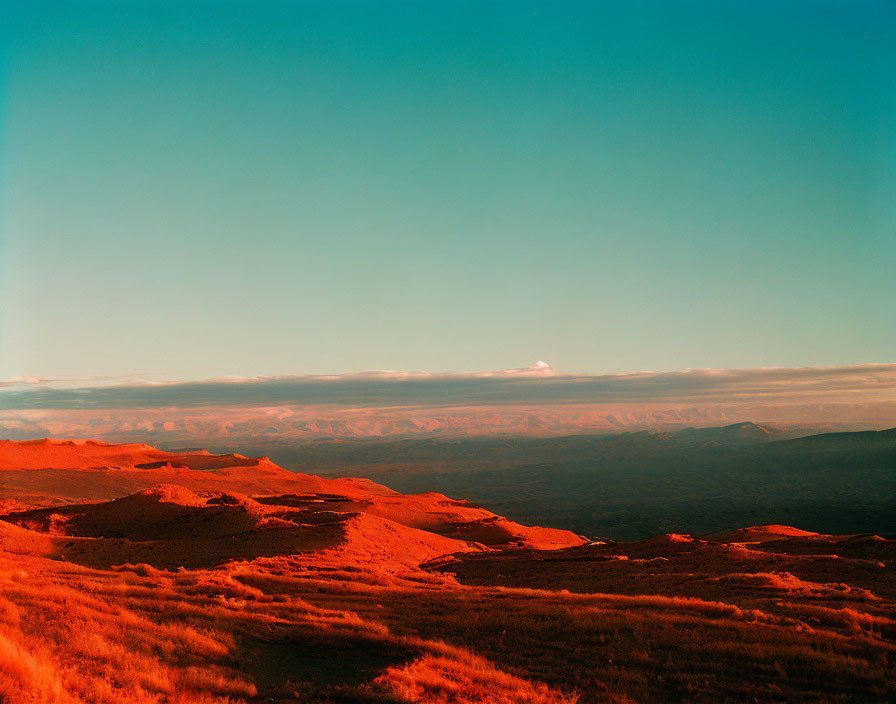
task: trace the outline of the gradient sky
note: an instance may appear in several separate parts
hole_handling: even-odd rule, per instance
[[[700,367],[808,366],[893,361],[896,339],[896,4],[891,2],[528,3],[2,2],[0,126],[0,376],[158,373],[179,378],[386,369],[449,371],[519,367],[544,358],[564,373]]]

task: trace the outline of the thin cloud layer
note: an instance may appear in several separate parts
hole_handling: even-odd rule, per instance
[[[657,404],[750,402],[783,404],[842,403],[878,403],[896,400],[896,363],[819,368],[700,369],[665,372],[632,372],[599,376],[555,374],[547,364],[540,363],[531,367],[500,372],[438,375],[423,373],[372,372],[348,375],[253,378],[227,378],[193,382],[147,383],[62,389],[45,383],[11,384],[0,391],[0,410],[27,410],[145,409],[250,406],[338,406],[350,408],[403,407],[508,406],[570,404]]]

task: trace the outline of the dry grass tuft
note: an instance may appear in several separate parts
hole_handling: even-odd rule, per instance
[[[568,696],[542,683],[534,683],[499,670],[491,662],[455,648],[444,648],[444,654],[431,653],[403,666],[392,667],[374,681],[379,684],[385,686],[403,700],[409,702],[425,702],[429,704],[518,704],[523,701],[529,704],[575,704],[580,698],[576,695]]]

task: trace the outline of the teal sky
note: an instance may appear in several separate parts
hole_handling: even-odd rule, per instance
[[[2,2],[0,140],[0,376],[160,374],[183,378],[386,369],[449,371],[519,367],[544,358],[560,371],[598,373],[634,369],[827,365],[893,361],[896,340],[896,4],[889,2],[719,2],[520,3]]]

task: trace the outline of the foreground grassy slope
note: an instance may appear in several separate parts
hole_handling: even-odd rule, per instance
[[[664,576],[632,558],[625,578],[613,570],[600,577],[605,565],[627,562],[602,555],[552,554],[550,560],[534,551],[512,551],[441,566],[457,572],[460,583],[449,574],[330,555],[264,558],[233,562],[213,569],[163,570],[144,564],[97,570],[30,555],[0,554],[0,700],[5,703],[168,702],[721,702],[885,702],[896,696],[893,600],[861,585],[875,585],[842,567],[849,582],[812,582],[798,564],[804,559],[809,570],[815,558],[803,556],[787,562],[792,572],[773,571],[761,553],[744,563],[728,561],[723,548],[702,563],[713,570],[681,581],[669,573],[677,559],[671,550]],[[489,582],[525,583],[525,572],[540,583],[552,581],[580,591],[485,585]],[[530,565],[505,579],[508,560]],[[681,569],[692,569],[694,556],[683,552]],[[600,585],[619,593],[589,593]]]

